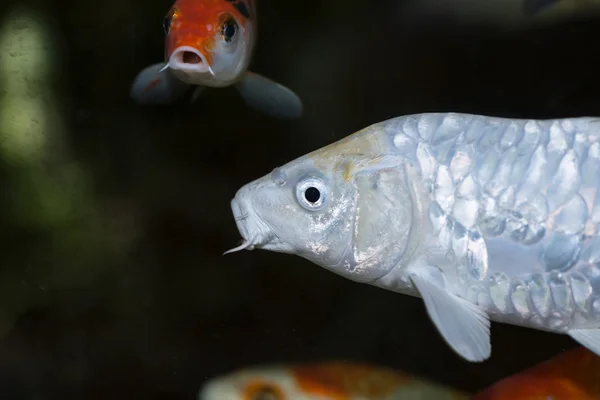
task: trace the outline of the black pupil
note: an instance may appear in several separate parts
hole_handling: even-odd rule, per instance
[[[224,25],[222,31],[225,38],[228,41],[232,39],[236,32],[236,23],[233,21],[227,21]]]
[[[163,22],[163,27],[165,35],[168,35],[170,30],[171,20],[170,14],[168,14],[164,17]]]
[[[316,203],[320,198],[320,193],[318,189],[314,187],[311,187],[307,188],[304,194],[305,199],[310,203]]]

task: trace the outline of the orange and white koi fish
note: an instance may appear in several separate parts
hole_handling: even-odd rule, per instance
[[[205,383],[198,395],[197,400],[398,400],[403,399],[422,400],[426,399],[445,400],[465,400],[469,398],[467,394],[393,370],[362,363],[334,361],[289,365],[279,365],[248,367],[213,379]]]
[[[225,87],[233,85],[239,92],[247,104],[257,110],[272,117],[289,119],[301,117],[303,110],[302,102],[293,91],[261,75],[248,71],[256,40],[256,0],[177,0],[164,18],[163,25],[165,36],[165,63],[158,63],[147,67],[138,74],[132,85],[130,94],[132,98],[140,104],[170,104],[184,95],[190,87],[195,86],[192,98],[193,102],[206,87]]]
[[[472,400],[499,400],[503,399],[518,400],[595,400],[600,399],[600,357],[583,347],[579,347],[574,350],[568,351],[528,369],[499,381],[488,388],[476,394]]]

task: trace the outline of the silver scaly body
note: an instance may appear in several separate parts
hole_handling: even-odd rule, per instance
[[[566,332],[569,328],[590,324],[600,327],[600,141],[600,118],[581,118],[546,120],[516,120],[461,114],[423,114],[393,119],[382,123],[377,133],[386,137],[394,144],[393,151],[412,160],[418,167],[427,198],[423,200],[433,229],[431,233],[456,262],[438,264],[445,275],[456,277],[454,293],[482,307],[492,320],[556,332]],[[376,284],[390,289],[395,285],[392,272]]]
[[[491,352],[489,320],[568,335],[600,355],[600,118],[587,117],[546,120],[520,120],[455,113],[426,113],[400,117],[377,123],[341,140],[291,162],[240,189],[231,206],[245,244],[237,248],[257,248],[299,255],[346,278],[422,298],[430,317],[447,343],[463,358],[475,362],[487,359]],[[310,185],[321,190],[322,199],[311,205],[302,196]]]

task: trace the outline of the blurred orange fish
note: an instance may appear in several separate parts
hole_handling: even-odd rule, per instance
[[[332,361],[285,365],[258,366],[245,368],[211,379],[204,384],[199,393],[197,400],[289,400],[293,399],[314,400],[397,400],[405,399],[422,400],[468,400],[600,400],[600,357],[583,347],[579,347],[504,379],[473,395],[398,371],[368,364],[354,362]]]
[[[209,381],[202,387],[197,400],[373,400],[393,400],[400,399],[423,400],[427,399],[440,400],[467,400],[468,395],[444,386],[389,369],[361,363],[336,361],[290,365],[277,365],[245,368]]]
[[[578,348],[561,354],[551,359],[497,382],[488,388],[476,394],[472,400],[498,400],[502,399],[521,400],[595,400],[600,399],[600,358],[582,346]]]
[[[234,86],[248,105],[265,114],[277,118],[297,118],[301,116],[303,109],[302,103],[296,94],[289,89],[261,75],[248,71],[256,39],[256,0],[177,0],[163,19],[165,38],[165,63],[158,63],[147,67],[138,74],[132,85],[130,94],[139,104],[170,104],[185,94],[191,86],[195,87],[192,97],[193,102],[206,87],[221,87]]]

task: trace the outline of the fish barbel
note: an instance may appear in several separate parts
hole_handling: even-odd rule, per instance
[[[240,188],[230,205],[244,244],[231,251],[259,249],[298,255],[351,280],[421,298],[432,322],[449,346],[467,361],[480,362],[491,356],[490,320],[567,335],[598,355],[600,349],[600,118],[588,117],[543,120],[513,119],[456,113],[424,113],[395,118],[372,125],[337,142],[303,156]]]

